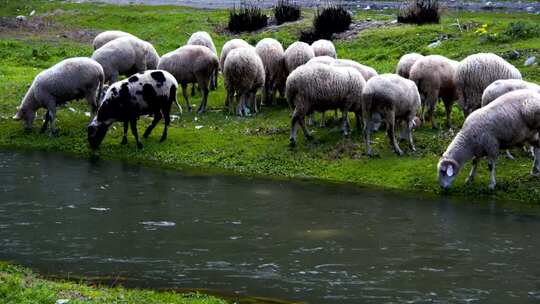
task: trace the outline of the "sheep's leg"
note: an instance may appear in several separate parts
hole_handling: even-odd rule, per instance
[[[50,123],[50,135],[53,136],[58,136],[58,131],[56,127],[56,120],[55,122],[56,114],[56,108],[54,104],[54,102],[52,105],[48,106],[48,108],[47,112],[49,117]]]
[[[446,126],[448,129],[452,128],[451,117],[453,101],[451,99],[449,100],[442,99],[445,107],[446,115]]]
[[[195,92],[195,84],[192,84],[191,89],[191,96],[194,97],[196,93]]]
[[[264,86],[263,94],[262,99],[262,105],[267,106],[271,105],[270,104],[270,88],[271,84],[270,81],[267,81]]]
[[[356,112],[355,114],[356,124],[357,129],[359,133],[362,131],[362,124],[361,122],[362,116],[360,112]]]
[[[324,110],[321,114],[321,119],[319,125],[320,128],[324,128],[325,126],[325,114]]]
[[[348,109],[344,109],[343,111],[342,109],[342,128],[343,136],[348,136],[349,134],[349,130],[348,113]]]
[[[243,116],[244,108],[244,94],[237,93],[236,98],[237,105],[237,109],[236,112],[237,116]]]
[[[468,184],[470,184],[473,182],[477,172],[477,166],[479,162],[479,158],[474,157],[472,161],[472,165],[471,170],[466,180],[467,185]]]
[[[308,126],[313,126],[315,122],[314,116],[314,112],[310,114],[308,118]]]
[[[111,74],[110,79],[110,83],[112,84],[118,81],[118,80],[119,75],[118,72],[113,72],[115,73]]]
[[[405,121],[401,121],[399,125],[400,130],[399,140],[400,142],[406,139],[408,139],[408,134],[409,128],[406,122]]]
[[[168,128],[170,124],[170,104],[168,108],[169,109],[163,109],[164,125],[164,129],[162,135],[160,139],[160,142],[164,142],[166,140],[168,133]]]
[[[123,137],[121,143],[121,145],[124,145],[128,143],[127,136],[129,124],[129,123],[127,120],[123,122]]]
[[[40,131],[40,133],[44,133],[46,131],[50,120],[49,112],[48,110],[44,116],[44,121]]]
[[[185,100],[188,112],[191,112],[192,110],[192,108],[190,104],[189,99],[187,92],[187,85],[186,83],[182,83],[181,85],[182,89],[182,92],[184,99]]]
[[[495,168],[496,158],[488,158],[488,168],[490,172],[490,180],[488,185],[488,189],[490,190],[494,190],[496,185],[496,170]]]
[[[253,105],[254,113],[258,113],[258,106],[257,97],[256,90],[255,92],[251,92],[250,94],[250,98],[252,101]]]
[[[143,147],[143,146],[139,139],[137,127],[137,120],[136,118],[132,118],[131,120],[130,118],[130,125],[131,131],[136,141],[137,147],[138,149],[142,149]]]
[[[511,153],[509,149],[506,150],[506,155],[507,159],[512,160],[514,160],[515,159]]]
[[[290,141],[290,146],[294,146],[293,147],[297,144],[296,143],[297,125],[299,120],[299,116],[296,110],[294,110],[291,120],[291,124]]]
[[[153,120],[149,126],[148,126],[143,135],[143,138],[148,138],[152,131],[162,118],[162,115],[160,111],[156,111],[154,114],[154,116]]]
[[[227,89],[226,101],[225,102],[225,107],[228,108],[229,112],[229,114],[234,115],[234,104],[233,100],[234,96],[234,92],[230,91],[232,90]]]
[[[95,114],[97,112],[97,108],[98,100],[97,92],[93,90],[90,90],[92,91],[86,94],[85,98],[87,102],[91,108],[91,113]]]
[[[434,129],[438,129],[438,127],[435,120],[434,114],[435,106],[437,102],[437,93],[436,93],[432,95],[431,95],[426,98],[426,104],[428,108],[427,111],[428,118],[431,122],[433,130]]]
[[[536,176],[538,176],[540,173],[540,147],[535,147],[533,148],[534,152],[534,157],[533,166],[531,171],[531,175]]]
[[[364,139],[366,146],[366,154],[371,157],[373,155],[371,145],[370,136],[372,125],[373,124],[371,120],[365,120],[364,125]]]
[[[207,101],[209,92],[208,85],[208,80],[204,81],[199,81],[199,88],[201,89],[202,93],[202,99],[198,109],[198,114],[201,114],[205,112],[206,110]]]
[[[299,123],[305,136],[307,140],[312,140],[313,138],[313,137],[310,133],[305,124],[305,117],[303,116],[299,118]]]
[[[395,135],[395,115],[393,111],[392,111],[385,116],[387,116],[386,120],[387,128],[387,134],[390,141],[390,144],[393,146],[394,152],[400,156],[403,155],[403,151],[400,148],[397,142]]]
[[[409,145],[409,146],[411,150],[416,152],[416,149],[414,144],[413,135],[413,121],[408,121],[410,122],[406,123],[407,130],[407,134]]]

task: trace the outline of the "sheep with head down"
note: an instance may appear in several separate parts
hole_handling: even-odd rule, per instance
[[[385,122],[390,143],[396,154],[403,155],[403,151],[399,147],[395,134],[395,125],[401,126],[402,132],[406,135],[411,150],[416,151],[413,140],[412,131],[415,126],[415,118],[421,104],[419,92],[414,82],[395,74],[383,74],[371,78],[367,82],[362,94],[362,111],[364,119],[364,138],[366,146],[366,152],[368,156],[372,156],[372,152],[370,136],[374,124],[378,123],[375,119],[382,118]]]
[[[102,32],[95,37],[92,44],[95,51],[96,50],[100,48],[100,47],[104,45],[108,42],[118,38],[125,37],[133,37],[137,38],[137,37],[127,32],[116,30],[109,30],[111,31],[106,31]]]
[[[45,132],[50,122],[51,135],[56,135],[57,131],[55,122],[57,106],[64,104],[69,101],[77,99],[85,98],[94,113],[97,109],[99,104],[98,99],[102,94],[105,78],[103,69],[99,63],[89,58],[83,57],[72,58],[66,59],[41,72],[36,76],[12,119],[24,121],[25,129],[30,130],[38,109],[42,107],[46,108],[47,110],[41,132]]]
[[[348,116],[349,111],[355,113],[358,128],[360,128],[360,123],[362,115],[361,97],[365,82],[361,74],[355,69],[348,67],[336,67],[318,63],[303,65],[295,69],[289,76],[286,83],[286,93],[289,104],[294,106],[291,123],[290,145],[295,147],[296,143],[297,124],[300,125],[306,138],[311,140],[312,136],[305,125],[305,116],[317,112],[321,112],[338,109],[342,110],[342,130],[344,135],[348,135],[349,131]]]
[[[218,68],[219,64],[217,56],[211,50],[204,46],[196,45],[186,45],[177,49],[162,56],[159,62],[158,69],[165,70],[173,75],[182,88],[182,93],[185,100],[188,111],[192,110],[187,92],[187,85],[197,83],[202,92],[202,99],[197,111],[200,115],[206,111],[209,89],[209,84],[215,72]]]
[[[263,104],[273,104],[277,87],[282,80],[282,78],[286,78],[284,55],[284,50],[280,42],[271,38],[264,38],[255,45],[255,50],[261,59],[263,63],[265,71],[265,81],[263,99]]]
[[[456,70],[454,82],[455,82],[458,98],[458,102],[466,117],[475,110],[481,107],[482,95],[485,89],[492,83],[497,80],[506,79],[521,79],[522,76],[519,70],[499,56],[491,53],[479,53],[467,57],[458,64]]]
[[[257,91],[265,85],[265,72],[263,63],[261,59],[255,51],[255,48],[251,47],[246,48],[240,47],[230,51],[225,61],[223,71],[225,87],[227,91],[227,104],[230,112],[233,113],[233,99],[236,95],[237,105],[236,114],[240,116],[245,115],[246,106],[251,102],[255,114],[258,110],[257,108],[256,95]]]
[[[506,149],[522,145],[527,143],[534,147],[535,157],[531,174],[538,175],[540,171],[540,94],[532,90],[525,89],[510,92],[501,96],[487,105],[471,113],[466,119],[461,129],[445,151],[438,164],[438,174],[440,186],[445,189],[449,188],[464,164],[472,158],[472,168],[467,179],[467,183],[471,183],[475,177],[478,163],[482,157],[487,157],[490,178],[488,188],[492,190],[496,187],[495,165],[500,149]]]
[[[214,43],[212,38],[211,37],[208,32],[204,31],[200,31],[193,33],[188,40],[187,45],[199,45],[204,46],[208,48],[217,56],[217,51]],[[212,78],[210,85],[210,89],[215,90],[217,87],[217,80],[219,71],[217,70],[216,70]]]
[[[482,107],[490,103],[494,100],[503,95],[509,92],[522,89],[530,89],[536,91],[540,93],[540,86],[534,83],[533,83],[518,79],[506,79],[502,80],[498,80],[489,85],[484,91],[482,95]]]
[[[416,61],[424,57],[423,55],[416,53],[410,53],[402,56],[397,64],[396,73],[397,74],[403,77],[408,79],[409,77],[410,70]]]
[[[427,119],[431,121],[432,128],[436,129],[438,127],[434,117],[434,112],[437,101],[440,99],[442,100],[446,111],[446,124],[447,128],[451,128],[451,114],[454,101],[457,97],[456,88],[454,81],[454,76],[458,62],[439,55],[430,55],[418,59],[410,69],[409,79],[415,82],[421,95],[422,105],[422,117],[424,121],[427,107]]]
[[[323,39],[321,39],[312,43],[311,46],[313,48],[314,54],[316,57],[321,56],[328,56],[333,58],[337,58],[337,55],[336,50],[334,45],[331,41]]]
[[[105,75],[105,82],[110,83],[115,83],[120,75],[130,76],[134,73],[142,72],[148,69],[155,69],[159,61],[159,56],[153,46],[149,43],[135,37],[126,36],[115,39],[108,42],[93,53],[92,58],[102,65]]]

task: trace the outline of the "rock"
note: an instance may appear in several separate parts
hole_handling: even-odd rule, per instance
[[[530,6],[528,8],[527,6],[525,10],[528,12],[533,12],[534,11],[534,7]]]
[[[442,43],[440,40],[436,40],[438,41],[432,43],[427,46],[429,48],[435,48],[439,47]]]
[[[29,16],[33,16],[35,14],[35,10],[32,10],[29,15]]]
[[[527,58],[524,63],[524,66],[528,66],[532,65],[536,63],[536,57],[534,56],[530,56],[532,57]]]
[[[19,22],[23,22],[27,20],[27,17],[22,15],[20,15],[16,17],[16,20]]]
[[[54,303],[57,304],[65,304],[69,303],[69,299],[59,299]]]
[[[509,57],[511,59],[516,59],[520,57],[520,53],[516,50],[514,50],[510,52]]]
[[[371,9],[371,5],[370,7],[369,5],[365,7],[364,10],[370,10]]]

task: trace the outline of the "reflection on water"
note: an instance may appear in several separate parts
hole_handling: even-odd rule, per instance
[[[312,303],[457,302],[521,303],[540,299],[540,218],[507,212],[494,205],[454,203],[442,198],[437,199],[355,189],[351,187],[223,176],[205,176],[150,169],[106,161],[91,162],[42,153],[0,153],[0,258],[32,267],[46,274],[65,276],[107,277],[129,278],[130,286],[162,288],[202,288],[242,295],[246,294]]]

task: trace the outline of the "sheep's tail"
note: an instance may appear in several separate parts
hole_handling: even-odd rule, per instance
[[[298,92],[297,91],[296,86],[291,83],[292,82],[287,81],[285,87],[285,93],[287,101],[287,102],[291,111],[293,111],[295,107],[294,101]]]

